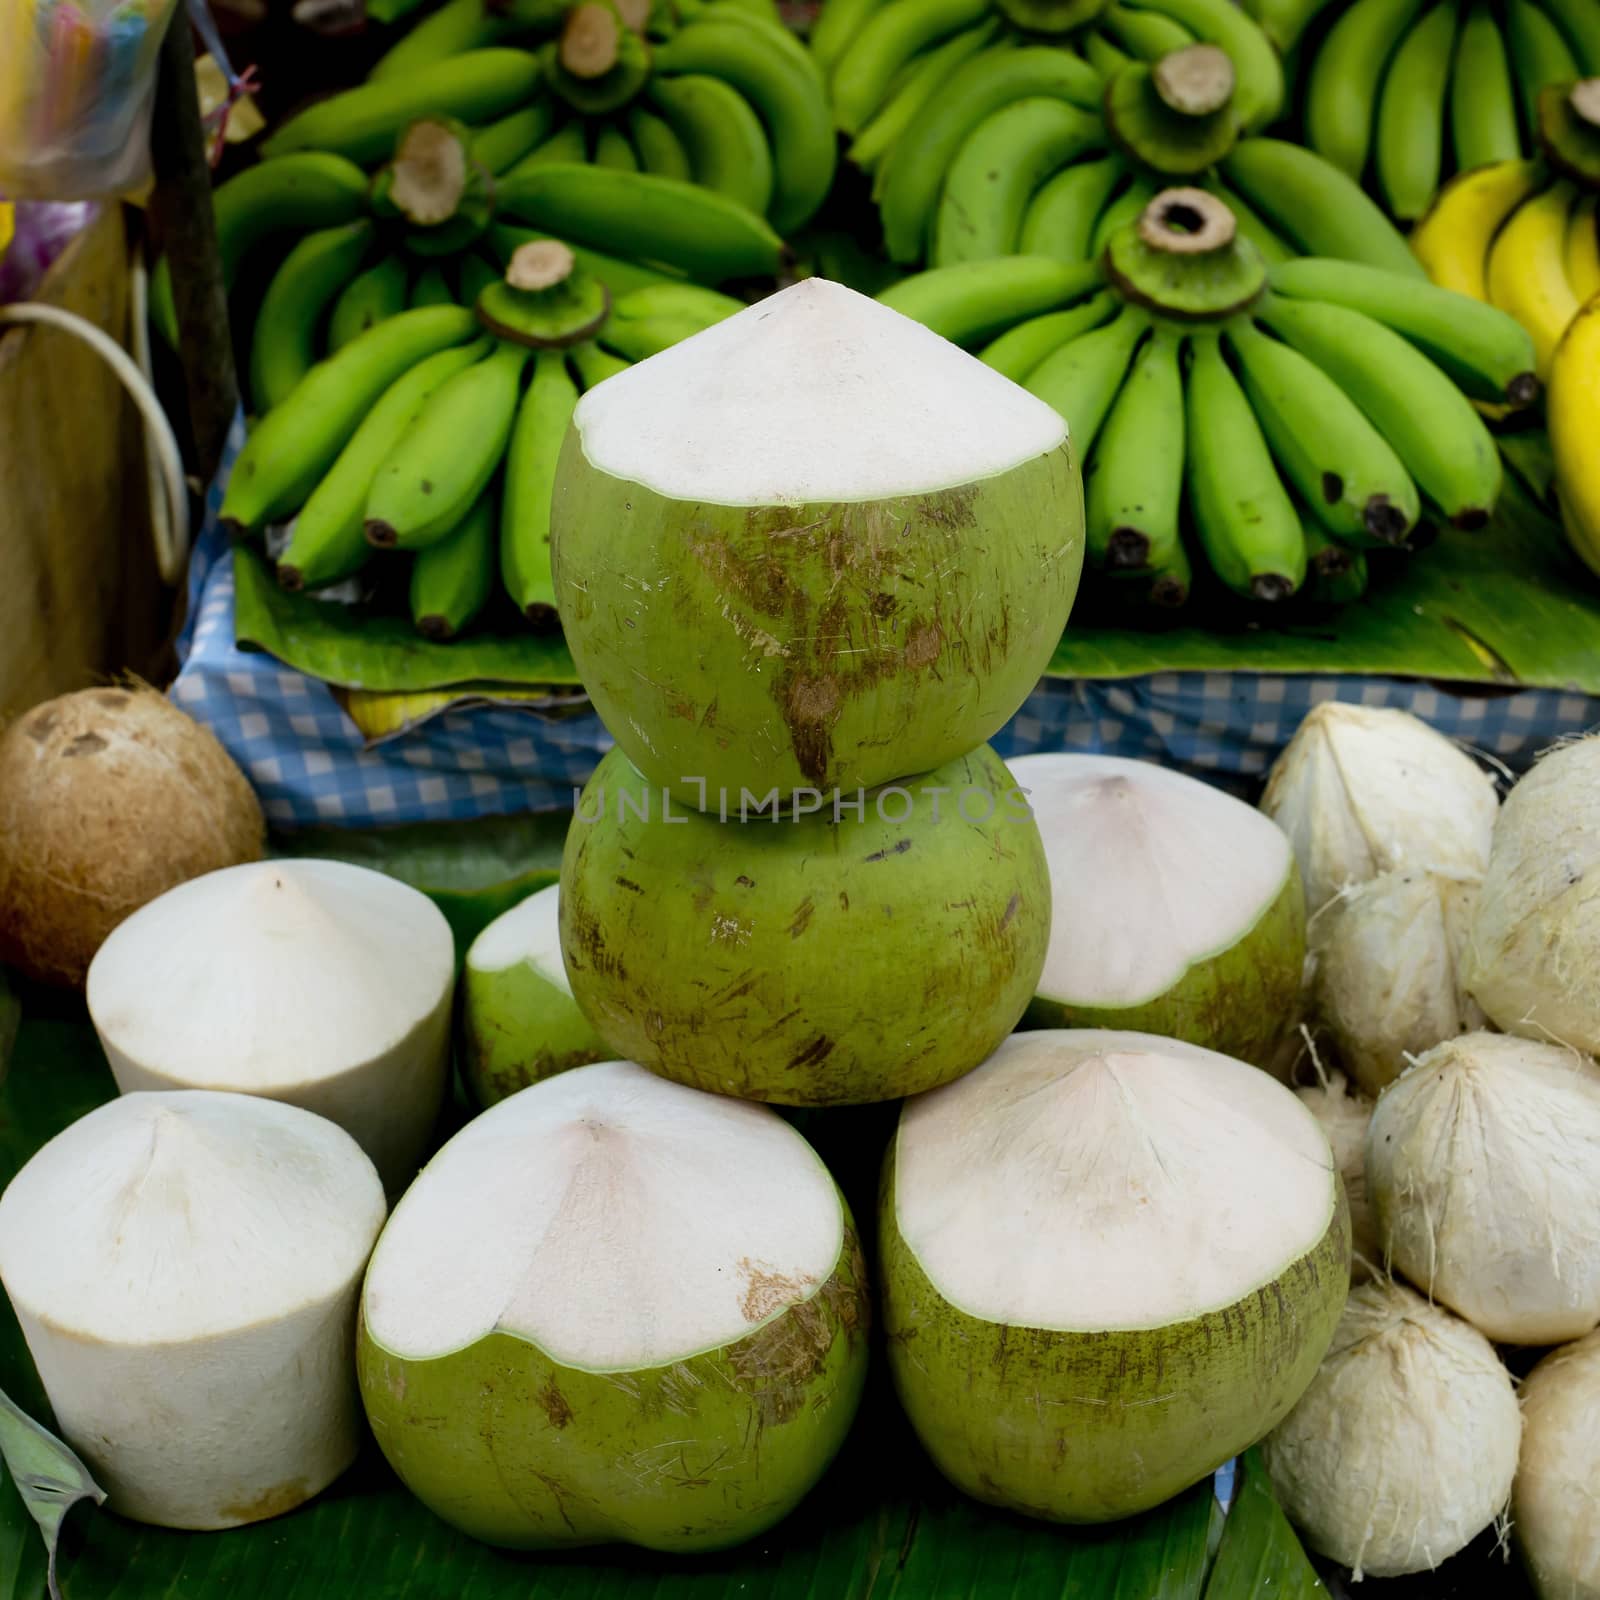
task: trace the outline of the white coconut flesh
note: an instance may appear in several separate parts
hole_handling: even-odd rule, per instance
[[[1048,861],[1054,912],[1040,995],[1063,1003],[1102,1008],[1128,1007],[1156,998],[1172,988],[1190,967],[1230,949],[1253,928],[1284,888],[1293,857],[1284,834],[1263,814],[1198,780],[1147,763],[1105,756],[1045,754],[1018,758],[1009,765],[1038,822]]]
[[[1291,1092],[1255,1068],[1205,1049],[1147,1035],[1101,1030],[1060,1030],[1015,1035],[967,1077],[906,1103],[895,1147],[895,1217],[899,1232],[939,1294],[959,1309],[986,1322],[1059,1331],[1135,1330],[1165,1326],[1233,1305],[1314,1249],[1328,1232],[1337,1200],[1329,1143],[1312,1115]]]
[[[491,922],[474,940],[467,954],[467,965],[476,973],[498,974],[524,963],[562,992],[571,995],[562,956],[559,927],[559,885],[552,885],[533,894]]]
[[[399,1204],[372,1260],[362,1302],[368,1335],[389,1353],[416,1361],[450,1354],[498,1330],[527,1340],[562,1365],[590,1371],[640,1371],[737,1342],[819,1291],[835,1272],[844,1244],[844,1211],[832,1178],[802,1137],[771,1110],[672,1084],[631,1063],[609,1062],[578,1068],[521,1091],[476,1118],[433,1159]]]
[[[1490,777],[1455,744],[1406,711],[1329,702],[1317,706],[1303,721],[1272,770],[1261,808],[1287,833],[1300,866],[1310,912],[1314,913],[1342,889],[1398,867],[1466,880],[1480,878],[1486,866],[1498,800]]]
[[[836,282],[811,277],[628,369],[582,397],[574,419],[588,463],[612,477],[634,481],[668,499],[724,505],[776,505],[864,501],[936,491],[997,476],[1063,444],[1066,426],[1053,409],[920,324]]]

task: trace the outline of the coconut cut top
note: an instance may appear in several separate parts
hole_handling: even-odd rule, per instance
[[[591,1370],[639,1370],[735,1342],[819,1289],[836,1269],[843,1245],[844,1211],[832,1178],[805,1140],[770,1109],[669,1083],[633,1063],[608,1062],[575,1069],[522,1090],[476,1118],[441,1150],[401,1200],[374,1256],[363,1295],[367,1331],[382,1348],[412,1360],[444,1355],[498,1330],[524,1337],[561,1363]]]
[[[1136,1032],[1057,1030],[1012,1035],[985,1063],[963,1078],[906,1103],[895,1145],[895,1219],[902,1236],[943,1298],[981,1320],[1046,1329],[1088,1331],[1158,1327],[1230,1305],[1280,1274],[1324,1239],[1338,1195],[1330,1147],[1314,1117],[1287,1088],[1253,1067],[1199,1047]]]
[[[1009,764],[1038,821],[1050,870],[1053,912],[1049,947],[1038,991],[1053,999],[1089,1006],[1130,1006],[1164,994],[1194,964],[1230,948],[1253,927],[1281,892],[1290,871],[1291,851],[1283,832],[1261,813],[1205,783],[1151,764],[1107,756],[1044,754],[1017,758]]]
[[[355,1141],[334,1123],[300,1108],[251,1096],[188,1090],[131,1093],[93,1110],[38,1150],[0,1196],[0,1278],[15,1302],[70,1334],[125,1346],[188,1341],[255,1326],[327,1300],[353,1285],[384,1222],[386,1200],[377,1172]]]
[[[582,397],[574,417],[590,464],[673,499],[728,505],[794,504],[868,500],[934,491],[995,476],[1063,444],[1067,429],[1055,410],[925,327],[868,297],[826,279],[810,277],[619,374]]]
[[[90,967],[86,998],[100,1037],[129,1058],[171,1077],[214,1088],[266,1093],[334,1075],[389,1051],[434,1011],[453,981],[454,949],[448,922],[424,894],[386,875],[342,862],[305,859],[255,863],[215,872],[181,885],[139,910],[112,932]]]
[[[559,885],[553,884],[534,893],[492,921],[475,939],[467,954],[467,963],[474,971],[499,972],[525,961],[561,988],[570,992],[561,952],[559,926]]]

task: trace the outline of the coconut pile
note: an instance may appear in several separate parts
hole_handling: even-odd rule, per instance
[[[1540,1600],[1600,1595],[1600,1430],[1594,1427],[1600,1334],[1600,984],[1600,739],[1583,739],[1547,753],[1498,806],[1492,781],[1470,757],[1408,713],[1328,704],[1308,716],[1271,773],[1262,805],[1290,840],[1309,892],[1308,1052],[1318,1081],[1298,1091],[1328,1133],[1351,1201],[1357,1279],[1324,1364],[1296,1407],[1266,1439],[1263,1454],[1280,1501],[1312,1547],[1365,1576],[1396,1576],[1435,1567],[1495,1524],[1510,1528]],[[1512,1376],[1549,1350],[1523,1387],[1521,1409]]]

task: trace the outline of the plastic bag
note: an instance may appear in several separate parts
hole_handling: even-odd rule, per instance
[[[0,192],[13,199],[81,200],[110,197],[138,189],[150,177],[149,128],[161,41],[177,0],[0,0]]]

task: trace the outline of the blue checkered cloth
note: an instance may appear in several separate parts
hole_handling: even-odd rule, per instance
[[[183,665],[171,692],[179,705],[213,730],[255,784],[270,822],[279,829],[331,824],[360,827],[567,808],[612,741],[597,716],[497,708],[450,711],[372,747],[324,684],[258,652],[242,652],[235,647],[233,567],[217,514],[228,471],[244,437],[240,418],[207,501],[205,521],[190,567],[188,620],[179,644]],[[1600,727],[1600,698],[1546,691],[1455,691],[1398,678],[1231,673],[1169,672],[1119,680],[1046,680],[993,742],[1003,756],[1063,750],[1152,759],[1253,798],[1263,775],[1309,708],[1327,699],[1408,709],[1462,744],[1517,772],[1560,737]]]

